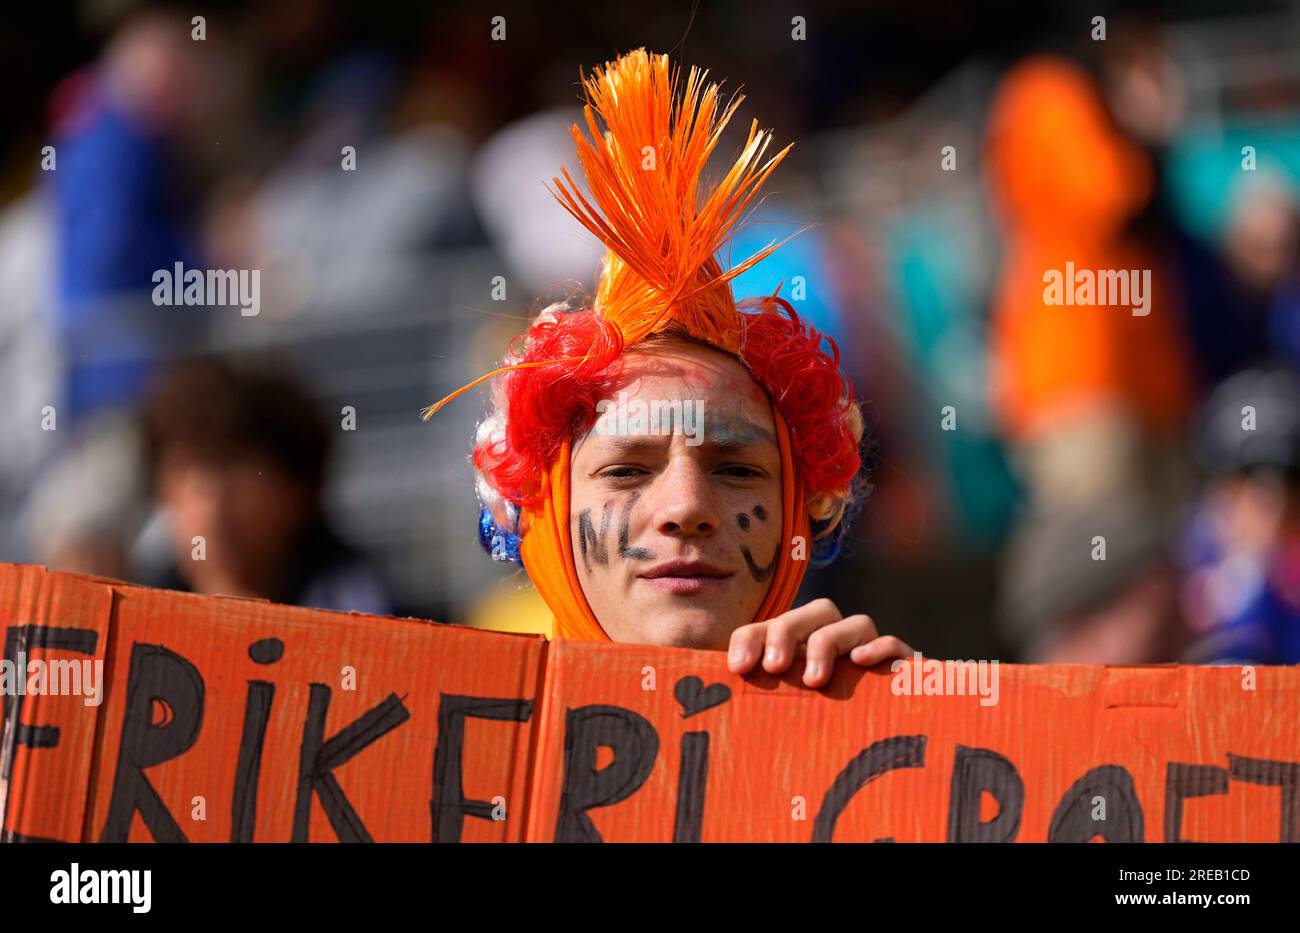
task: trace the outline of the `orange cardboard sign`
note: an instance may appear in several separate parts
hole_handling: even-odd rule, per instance
[[[86,646],[106,661],[103,705],[88,707],[81,696],[37,695],[8,710],[5,745],[17,750],[6,831],[11,837],[114,841],[394,841],[513,840],[521,838],[533,720],[544,644],[539,637],[493,634],[424,622],[299,609],[257,601],[185,595],[5,566],[0,584],[0,622],[9,634],[35,624],[82,632]],[[56,721],[63,730],[55,742],[30,740]]]
[[[0,683],[5,689],[0,755],[0,811],[5,839],[87,841],[832,841],[1300,841],[1300,668],[957,665],[925,658],[866,671],[842,662],[827,688],[810,692],[790,674],[732,676],[721,653],[507,635],[409,620],[315,611],[248,600],[186,595],[15,565],[0,565]]]
[[[85,674],[84,660],[90,662],[92,677],[98,660],[100,701],[105,687],[103,675],[114,592],[112,587],[85,577],[47,573],[42,567],[0,565],[0,628],[7,671],[0,672],[0,690],[3,694],[3,720],[0,726],[0,824],[4,839],[45,839],[71,841],[83,838],[86,801],[91,783],[94,746],[100,706],[85,694],[84,678],[79,693],[30,692],[27,687],[53,687],[28,677],[34,661],[36,665],[59,664],[61,672]]]
[[[1300,841],[1300,670],[1289,668],[1034,666],[998,665],[956,681],[937,660],[866,670],[842,662],[825,690],[809,691],[793,675],[737,677],[727,671],[723,653],[560,641],[550,646],[527,839],[537,841],[1089,841]]]

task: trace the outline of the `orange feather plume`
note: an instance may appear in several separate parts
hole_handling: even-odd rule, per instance
[[[585,80],[587,136],[576,123],[571,129],[592,199],[583,196],[567,170],[554,181],[557,200],[609,248],[595,300],[596,311],[618,327],[627,346],[676,320],[694,336],[732,352],[740,348],[740,322],[728,282],[779,247],[776,241],[724,273],[714,257],[762,184],[789,151],[789,146],[764,161],[772,136],[752,122],[743,150],[722,179],[701,196],[703,171],[724,130],[744,98],[738,94],[723,105],[718,84],[703,84],[707,73],[692,67],[679,97],[680,71],[671,73],[667,55],[652,55],[640,48],[601,68]]]
[[[775,241],[725,272],[715,257],[764,182],[789,151],[790,145],[767,158],[772,136],[752,121],[744,147],[720,181],[709,187],[703,180],[704,169],[724,130],[744,98],[738,94],[723,103],[718,83],[705,85],[706,72],[691,67],[682,87],[680,70],[670,70],[668,56],[639,49],[607,63],[584,81],[586,134],[577,123],[570,127],[591,196],[584,196],[566,168],[553,181],[556,200],[608,247],[594,303],[597,314],[616,326],[626,347],[676,322],[696,338],[734,353],[741,349],[741,320],[728,282],[776,250],[784,241]],[[479,378],[424,410],[426,419],[452,399],[494,375],[535,362],[505,366]],[[582,362],[584,356],[546,362]]]

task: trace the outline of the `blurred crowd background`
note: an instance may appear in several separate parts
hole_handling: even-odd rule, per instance
[[[754,116],[796,147],[730,254],[737,258],[808,223],[815,225],[735,283],[738,298],[803,282],[794,307],[838,342],[875,437],[874,490],[854,524],[847,554],[804,584],[934,656],[1068,662],[1235,661],[1300,663],[1300,260],[1300,9],[1250,0],[1156,4],[864,2],[522,4],[138,3],[105,1],[9,5],[0,21],[0,557],[162,586],[460,623],[529,627],[540,613],[522,572],[481,552],[469,451],[483,398],[469,393],[423,424],[420,409],[490,368],[533,313],[577,283],[593,286],[599,251],[543,187],[573,156],[567,126],[579,116],[578,73],[641,44],[745,90],[740,124]],[[1075,268],[1151,270],[1150,313],[1044,304],[1043,271]],[[260,310],[155,305],[153,273],[183,268],[260,270]]]

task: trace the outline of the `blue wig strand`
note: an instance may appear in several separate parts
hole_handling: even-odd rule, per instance
[[[817,537],[829,524],[828,520],[812,520],[811,525],[813,539],[810,557],[811,566],[816,569],[824,568],[834,562],[841,552],[845,526],[844,522],[838,522],[835,528],[825,537]]]
[[[842,552],[847,530],[860,513],[869,488],[865,489],[861,485],[861,480],[855,480],[856,492],[831,532],[821,539],[817,538],[828,526],[831,520],[810,520],[811,530],[813,537],[810,559],[811,566],[816,569],[821,569],[833,563]]]
[[[520,550],[521,538],[517,533],[500,527],[495,521],[489,508],[485,506],[481,510],[479,520],[479,543],[494,561],[511,562],[523,566]]]

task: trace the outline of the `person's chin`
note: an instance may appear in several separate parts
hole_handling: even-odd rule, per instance
[[[663,646],[721,650],[726,648],[732,631],[743,622],[735,617],[740,604],[736,598],[721,592],[708,598],[687,598],[669,595],[645,601],[639,609],[646,625],[645,642]]]

